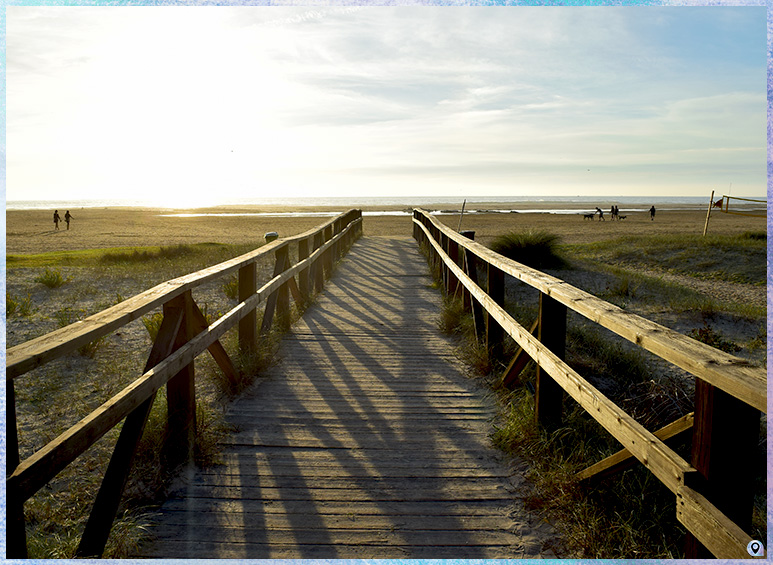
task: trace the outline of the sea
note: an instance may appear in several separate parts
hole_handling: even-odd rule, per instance
[[[393,216],[410,215],[410,208],[419,207],[431,208],[441,205],[454,207],[451,209],[436,209],[433,214],[458,214],[463,204],[458,195],[451,196],[399,197],[317,197],[295,198],[247,198],[214,200],[201,207],[202,212],[196,212],[196,208],[187,209],[185,213],[175,213],[173,208],[159,205],[157,201],[124,199],[101,199],[58,201],[28,200],[6,201],[6,210],[39,210],[120,207],[150,208],[159,210],[161,215],[181,217],[204,216],[257,216],[324,217],[333,216],[334,212],[309,210],[310,207],[367,207],[364,216]],[[552,196],[546,197],[513,195],[509,196],[477,196],[469,199],[470,205],[465,208],[465,214],[485,213],[532,213],[575,214],[592,211],[598,206],[606,211],[613,203],[626,212],[647,211],[652,204],[659,210],[693,209],[707,204],[707,197],[683,196]],[[237,212],[202,210],[219,206],[237,207],[260,206],[282,207],[288,210],[281,212]],[[760,202],[736,201],[747,210],[766,210],[765,199],[759,198]],[[486,209],[476,210],[473,204],[484,204]],[[496,203],[504,206],[498,210]],[[540,207],[540,203],[545,203],[545,208]]]

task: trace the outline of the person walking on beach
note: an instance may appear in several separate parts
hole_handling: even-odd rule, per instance
[[[58,210],[55,210],[53,217],[53,221],[55,226],[55,230],[59,230],[59,223],[61,219],[58,213]]]
[[[74,217],[70,214],[69,210],[67,210],[64,217],[67,226],[67,230],[71,229],[70,228],[70,220]]]
[[[604,215],[602,210],[598,207],[596,207],[596,210],[599,214],[599,221],[605,221]]]
[[[654,221],[656,210],[653,204],[649,211],[651,217],[651,221]]]
[[[612,220],[615,220],[616,218],[616,209],[615,205],[612,205],[610,211],[610,215]]]

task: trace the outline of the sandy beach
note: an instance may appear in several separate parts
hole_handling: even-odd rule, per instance
[[[205,242],[226,243],[262,242],[265,232],[276,231],[281,237],[303,232],[325,221],[325,217],[254,216],[249,214],[288,211],[263,207],[224,207],[210,209],[180,210],[124,208],[86,208],[70,210],[73,217],[69,232],[64,222],[56,232],[52,220],[53,210],[6,210],[6,254],[31,254],[44,252],[130,246],[147,246],[188,244]],[[566,203],[532,203],[484,204],[468,203],[467,209],[518,209],[520,213],[483,213],[465,214],[462,220],[462,229],[476,231],[476,239],[485,244],[495,236],[508,231],[531,229],[545,230],[560,235],[563,243],[582,243],[629,235],[666,234],[702,234],[706,216],[705,208],[698,207],[675,210],[659,209],[653,222],[646,212],[620,210],[625,220],[611,221],[607,210],[604,221],[583,219],[582,214],[590,211],[578,207],[577,214],[534,213],[522,212],[528,209],[566,209]],[[374,236],[411,236],[411,219],[409,215],[369,215],[364,218],[364,234]],[[713,211],[708,232],[725,234],[766,229],[766,218],[731,215]],[[440,220],[456,229],[459,225],[459,215],[439,215]],[[345,208],[308,208],[294,211],[339,213]],[[426,207],[431,210],[459,210],[459,203]],[[404,208],[384,206],[364,212],[399,211]],[[631,209],[647,209],[647,205],[642,204]]]

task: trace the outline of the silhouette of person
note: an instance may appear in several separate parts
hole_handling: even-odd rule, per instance
[[[656,210],[653,204],[649,211],[651,217],[651,221],[654,221]]]
[[[612,205],[610,211],[610,215],[612,220],[614,220],[616,216],[616,212],[615,207],[616,206]]]
[[[67,210],[64,217],[67,226],[67,230],[69,230],[70,226],[70,220],[74,218],[73,217],[70,213],[69,210]]]
[[[53,221],[55,226],[55,230],[59,230],[59,223],[61,219],[58,213],[58,210],[55,210],[53,217]]]
[[[599,220],[601,221],[605,221],[604,215],[602,210],[598,207],[596,207],[596,210],[599,214]]]

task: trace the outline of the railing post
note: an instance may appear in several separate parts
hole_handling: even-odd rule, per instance
[[[290,320],[289,282],[284,282],[277,291],[277,320],[281,329],[288,329]],[[277,270],[281,273],[288,269],[289,265],[289,246],[285,246],[278,250],[276,256],[277,266]]]
[[[451,260],[457,267],[459,263],[459,247],[457,242],[449,238],[448,247],[448,253]],[[449,272],[449,282],[448,291],[449,295],[454,296],[456,293],[459,286],[459,282],[456,276],[451,272]]]
[[[493,318],[487,311],[486,316],[486,342],[487,350],[492,359],[500,358],[502,354],[503,329]],[[499,306],[504,307],[504,272],[489,263],[487,267],[488,272],[487,277],[487,292],[490,298]]]
[[[24,511],[24,501],[15,492],[7,490],[6,497],[6,554],[7,558],[22,559],[27,559],[26,534]],[[6,416],[7,436],[6,475],[10,476],[20,463],[16,412],[14,380],[6,379]]]
[[[239,322],[239,328],[238,332],[239,340],[239,347],[242,354],[249,354],[257,349],[257,310],[253,309],[243,318]],[[239,269],[238,276],[238,296],[239,302],[242,302],[257,292],[257,269],[255,261]]]
[[[538,338],[540,342],[561,359],[565,359],[567,309],[564,305],[544,293],[540,293]],[[538,423],[544,427],[549,428],[557,426],[562,421],[562,412],[563,390],[559,384],[538,365],[536,374],[535,413]]]
[[[193,360],[167,382],[167,403],[168,413],[166,451],[168,464],[173,468],[192,459],[194,449],[196,426],[195,381],[194,365]],[[193,326],[193,301],[190,289],[164,305],[164,316],[175,316],[175,310],[182,309],[183,313],[182,326],[175,341],[175,349],[179,348],[196,335]]]
[[[299,272],[299,289],[304,301],[308,301],[310,293],[309,280],[310,269],[307,267]],[[309,257],[309,239],[306,238],[299,241],[298,246],[298,258],[299,262],[304,260]]]
[[[323,266],[323,257],[318,257],[312,265],[312,270],[314,282],[315,290],[318,293],[322,291],[324,283]],[[318,233],[314,235],[313,246],[314,251],[320,248],[323,242],[323,233]]]
[[[288,318],[289,302],[289,297],[287,283],[283,283],[278,289],[271,293],[267,299],[260,331],[261,334],[265,334],[271,329],[275,314],[278,315],[280,325],[284,325]],[[277,276],[284,272],[288,258],[288,245],[283,245],[275,251],[275,264],[272,278]]]
[[[448,294],[450,288],[449,275],[449,269],[439,252],[438,257],[440,262],[442,282],[444,290]],[[441,248],[446,255],[448,254],[448,237],[443,233],[439,233],[439,241]]]
[[[691,456],[691,463],[699,473],[695,483],[687,485],[703,494],[711,503],[744,531],[748,533],[751,527],[754,499],[755,458],[757,453],[760,429],[760,411],[696,377],[694,423]],[[688,531],[685,542],[685,558],[710,558],[714,556]]]
[[[332,247],[326,250],[323,255],[323,261],[325,274],[325,278],[330,278],[332,274],[333,261],[333,257],[332,255],[333,251]],[[324,229],[324,242],[326,243],[332,239],[332,233],[333,229],[332,226],[329,226]]]

